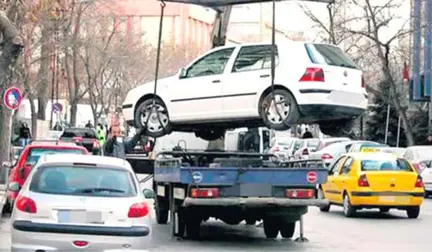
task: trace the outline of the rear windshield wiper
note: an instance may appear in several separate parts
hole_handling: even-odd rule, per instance
[[[356,69],[357,67],[352,65],[348,65],[343,63],[339,65],[340,67],[351,68]]]
[[[101,192],[105,191],[112,192],[121,193],[125,193],[125,191],[117,189],[109,188],[82,188],[84,189],[79,189],[75,191],[78,193],[88,193]]]

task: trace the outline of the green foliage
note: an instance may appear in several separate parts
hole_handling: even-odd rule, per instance
[[[387,113],[387,109],[390,99],[389,92],[390,84],[387,82],[382,82],[378,84],[378,90],[380,91],[380,95],[375,97],[373,101],[374,106],[370,107],[369,110],[370,115],[366,123],[366,129],[365,134],[368,140],[384,143],[385,138],[385,134]],[[391,146],[396,146],[397,141],[398,119],[398,113],[395,108],[391,103],[390,105],[391,107],[390,112],[388,132],[389,132],[388,137],[387,144]],[[399,146],[402,147],[406,146],[406,139],[403,128],[401,123]]]
[[[415,144],[418,145],[422,145],[429,144],[431,143],[427,143],[428,129],[428,111],[426,110],[420,110],[419,108],[419,110],[412,114],[410,118],[411,123],[414,136]]]

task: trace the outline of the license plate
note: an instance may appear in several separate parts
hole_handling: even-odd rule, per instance
[[[362,147],[361,152],[379,152],[379,149],[377,148],[363,148]]]
[[[99,224],[103,223],[102,216],[101,212],[89,211],[75,211],[62,210],[58,211],[58,222],[61,223],[84,223],[95,224]]]
[[[380,202],[383,203],[388,203],[405,204],[409,204],[411,201],[411,197],[409,196],[380,196],[379,199]]]

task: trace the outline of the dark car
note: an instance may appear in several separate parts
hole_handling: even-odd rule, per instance
[[[59,139],[62,141],[67,141],[74,142],[85,147],[88,151],[94,155],[99,155],[101,152],[101,148],[97,139],[95,130],[90,128],[84,128],[72,127],[70,128],[66,128],[63,132]]]

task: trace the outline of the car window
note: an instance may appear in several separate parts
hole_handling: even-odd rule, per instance
[[[96,139],[96,134],[94,130],[93,129],[85,128],[76,128],[74,129],[66,129],[61,136],[61,137],[66,138],[80,137],[85,138],[89,138]]]
[[[394,159],[390,160],[386,159],[388,160],[362,160],[361,163],[361,170],[364,171],[412,171],[412,170],[409,164],[406,160],[402,159]]]
[[[340,172],[341,175],[346,174],[348,174],[350,172],[354,159],[352,157],[348,157],[344,163]]]
[[[288,139],[280,139],[277,141],[278,145],[285,146],[290,146],[293,142],[292,140]]]
[[[41,156],[51,154],[69,153],[72,154],[86,154],[83,149],[63,148],[31,148],[27,156],[26,163],[26,164],[30,164],[33,165],[37,163]]]
[[[294,143],[294,147],[293,150],[296,151],[302,147],[304,142],[303,140],[298,140]]]
[[[203,57],[187,69],[185,78],[190,78],[204,76],[215,75],[222,74],[229,59],[235,48],[227,48],[223,49],[210,53]]]
[[[415,155],[417,158],[415,159],[432,159],[432,148],[423,148],[414,150],[415,151]]]
[[[271,68],[271,57],[272,49],[271,45],[259,45],[255,46],[245,46],[241,48],[233,66],[232,72],[240,72],[256,70],[267,69]],[[276,49],[276,54],[275,61],[276,65],[278,64],[277,47]]]
[[[347,157],[340,157],[333,165],[329,172],[329,175],[334,175],[338,170],[338,169],[342,163],[345,159]]]
[[[329,153],[329,154],[338,152],[342,152],[344,151],[344,147],[340,144],[336,143],[337,144],[333,144],[325,147],[320,150],[322,152]]]
[[[33,176],[30,186],[30,191],[39,193],[69,195],[105,197],[129,197],[137,195],[137,188],[133,180],[133,176],[129,171],[99,167],[64,166],[59,167],[55,166],[47,166],[45,167],[40,167]]]
[[[315,151],[318,146],[319,142],[319,140],[317,139],[311,139],[307,140],[307,147]]]
[[[358,69],[357,65],[338,47],[330,45],[320,44],[316,44],[308,43],[304,45],[311,61],[316,64],[322,64],[334,66],[339,66],[349,68]]]

